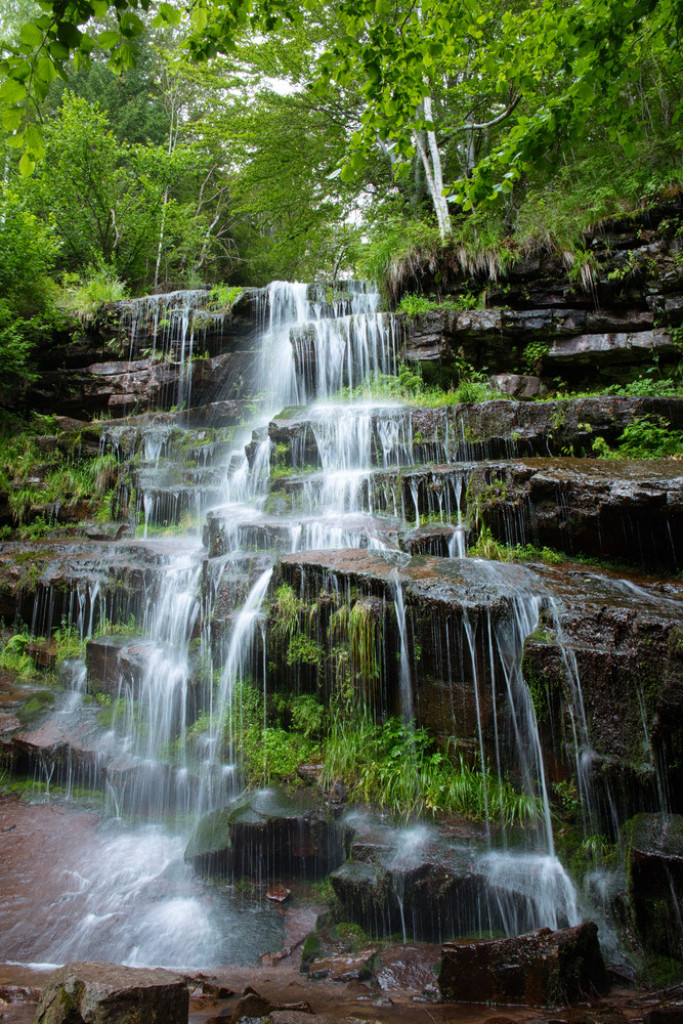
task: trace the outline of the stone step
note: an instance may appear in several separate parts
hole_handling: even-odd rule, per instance
[[[635,461],[607,459],[540,459],[498,462],[476,467],[468,477],[468,497],[477,507],[478,516],[491,530],[494,536],[505,543],[546,545],[565,552],[618,560],[648,568],[660,566],[674,571],[683,564],[683,462],[673,459]]]
[[[268,434],[274,446],[270,457],[274,465],[296,469],[324,465],[320,442],[328,439],[341,447],[345,439],[359,450],[362,433],[367,455],[366,465],[435,463],[561,454],[572,448],[576,454],[591,454],[594,441],[599,438],[614,446],[622,432],[638,416],[651,415],[661,417],[674,429],[683,429],[683,397],[600,397],[522,403],[509,400],[495,400],[473,404],[461,404],[431,408],[372,405],[368,403],[290,408],[282,411],[268,426]],[[355,437],[346,423],[355,416],[360,423]],[[392,433],[396,439],[394,452],[389,446]]]
[[[163,587],[168,572],[174,569],[175,541],[157,539],[113,542],[59,537],[32,542],[4,542],[0,544],[0,613],[8,620],[18,615],[31,626],[33,634],[47,634],[64,620],[76,623],[80,617],[85,625],[95,629],[101,620],[129,623],[131,616],[141,622],[146,608]],[[204,554],[198,541],[195,549],[189,548],[185,562],[188,572],[193,572],[194,558],[198,568]]]

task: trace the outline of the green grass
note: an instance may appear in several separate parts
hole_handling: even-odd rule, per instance
[[[62,281],[62,288],[56,299],[56,305],[62,310],[73,314],[83,321],[92,320],[106,304],[126,298],[127,294],[126,286],[117,276],[114,270],[106,266],[96,267],[90,266],[82,277],[72,274],[64,274]]]
[[[568,561],[568,556],[564,554],[546,546],[538,547],[532,544],[522,545],[506,545],[495,539],[492,535],[489,527],[482,525],[476,542],[468,548],[467,553],[468,557],[482,558],[494,561],[513,562],[541,561],[551,565],[558,565]]]
[[[435,749],[427,731],[395,718],[377,722],[364,708],[352,718],[336,717],[323,745],[324,768],[321,782],[328,786],[341,781],[347,789],[350,801],[370,804],[403,818],[448,813],[481,820],[487,815],[505,825],[522,825],[536,820],[540,809],[532,798],[518,791],[505,779],[498,779],[488,768],[482,772],[467,766],[461,754],[457,760]]]
[[[370,374],[364,383],[352,389],[345,388],[332,400],[339,401],[357,400],[390,401],[398,401],[418,407],[435,408],[466,403],[474,403],[509,397],[492,386],[486,374],[475,371],[472,367],[466,364],[459,368],[459,382],[447,391],[437,386],[425,385],[419,367],[415,369],[402,363],[396,375],[378,373]]]

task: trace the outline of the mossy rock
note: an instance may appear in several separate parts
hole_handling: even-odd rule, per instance
[[[185,851],[185,859],[191,861],[199,873],[234,878],[272,878],[278,876],[300,877],[307,880],[322,877],[342,860],[341,839],[339,830],[313,791],[302,790],[292,794],[276,787],[243,794],[229,805],[213,812],[200,821]]]

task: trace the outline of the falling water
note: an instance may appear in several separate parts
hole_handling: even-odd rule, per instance
[[[186,422],[144,427],[135,480],[145,537],[129,543],[126,557],[139,573],[142,605],[136,642],[140,665],[134,674],[120,657],[115,727],[102,742],[101,765],[113,816],[131,813],[147,823],[136,828],[110,822],[105,892],[94,872],[73,875],[73,901],[79,908],[78,924],[25,953],[35,959],[62,959],[96,955],[130,963],[211,964],[218,958],[240,959],[232,925],[182,864],[183,842],[157,820],[175,814],[179,828],[195,815],[224,805],[239,784],[240,688],[248,681],[266,693],[268,662],[264,615],[276,560],[281,553],[356,547],[394,553],[383,600],[395,618],[397,663],[384,664],[383,673],[397,677],[402,719],[411,724],[416,717],[414,631],[402,573],[395,567],[401,542],[425,517],[447,528],[448,566],[465,561],[466,531],[461,507],[471,464],[413,468],[419,452],[405,406],[352,399],[352,390],[373,376],[397,372],[401,341],[392,316],[378,312],[379,296],[351,284],[340,299],[304,284],[276,282],[256,294],[251,423],[216,441],[215,455],[203,452],[192,466],[183,465],[189,444],[199,441]],[[509,767],[504,732],[512,733],[520,785],[542,809],[543,826],[529,840],[543,852],[484,851],[476,860],[497,908],[490,918],[510,932],[521,926],[512,909],[523,890],[528,920],[554,927],[579,920],[573,888],[554,854],[547,783],[533,703],[521,671],[522,644],[536,626],[547,596],[530,590],[532,576],[507,582],[490,563],[468,561],[474,574],[464,588],[462,625],[446,620],[436,647],[447,652],[441,677],[451,687],[471,687],[476,705],[478,761],[485,776],[493,763],[500,781]],[[207,298],[203,291],[130,303],[121,320],[132,359],[146,338],[154,338],[155,353],[189,365]],[[126,619],[135,606],[118,607],[111,596],[106,555],[70,599],[69,618],[87,639],[100,623]],[[304,464],[306,445],[291,448],[292,473],[277,480],[277,450],[267,425],[284,407],[310,403],[306,421],[321,470]],[[191,516],[198,531],[208,513],[209,556],[195,532],[155,546],[152,527]],[[496,581],[504,595],[504,612],[467,612],[466,597],[485,581]],[[127,427],[115,426],[107,433],[109,450],[122,451],[128,442]],[[178,404],[190,405],[190,379],[184,368],[179,375]],[[36,622],[53,624],[57,611],[50,605],[35,611]],[[404,847],[413,856],[424,837],[418,830]],[[493,728],[484,728],[484,700],[493,704]],[[72,690],[79,702],[83,676],[74,671]],[[137,899],[144,905],[133,929],[130,910]],[[254,947],[271,940],[273,929],[264,924],[265,935],[254,939]],[[576,749],[584,742],[580,715]],[[274,514],[269,504],[275,494],[280,504]]]

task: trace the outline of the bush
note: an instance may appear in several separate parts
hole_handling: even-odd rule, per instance
[[[57,305],[63,310],[74,314],[82,321],[92,320],[105,304],[121,300],[127,296],[127,289],[112,267],[103,264],[97,267],[91,265],[83,276],[64,274],[62,280],[62,290],[57,300]]]

